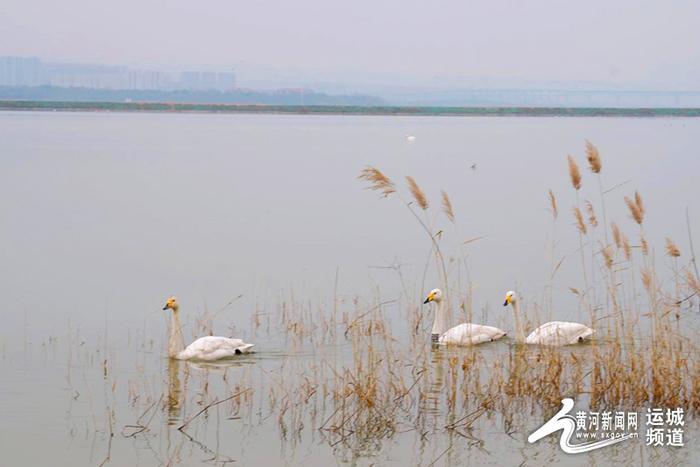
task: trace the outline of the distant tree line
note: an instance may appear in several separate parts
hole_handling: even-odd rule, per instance
[[[332,95],[304,89],[286,89],[266,91],[240,89],[229,91],[204,91],[176,90],[172,91],[146,90],[93,89],[89,88],[44,86],[0,86],[0,100],[53,101],[96,102],[143,102],[176,103],[231,104],[292,105],[330,105],[375,106],[387,104],[384,100],[378,97],[366,95]]]

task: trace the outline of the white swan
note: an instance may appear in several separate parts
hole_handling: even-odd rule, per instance
[[[543,324],[532,332],[525,338],[520,322],[520,313],[519,302],[516,294],[512,291],[508,291],[505,298],[504,306],[511,305],[513,310],[516,329],[516,339],[527,344],[534,344],[560,346],[574,344],[581,342],[591,337],[595,331],[581,323],[554,321]]]
[[[433,343],[448,345],[473,345],[496,340],[505,336],[506,332],[495,327],[469,323],[465,323],[449,328],[449,316],[448,311],[444,309],[444,303],[442,300],[442,292],[438,289],[433,289],[429,294],[424,303],[435,302],[436,306],[435,316],[432,329],[431,336]]]
[[[168,349],[168,357],[180,360],[192,360],[211,361],[218,360],[234,356],[239,354],[251,352],[253,344],[249,344],[239,339],[235,339],[215,336],[206,336],[198,339],[185,348],[179,317],[179,304],[176,297],[169,297],[163,309],[164,310],[172,310],[172,316],[170,325]]]

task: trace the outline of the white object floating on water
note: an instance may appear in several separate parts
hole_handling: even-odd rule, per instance
[[[429,294],[424,303],[435,302],[435,317],[431,333],[432,341],[437,344],[444,345],[456,345],[463,346],[474,345],[493,341],[501,338],[505,336],[506,332],[495,327],[468,323],[463,323],[453,327],[449,328],[449,312],[444,309],[444,303],[442,299],[442,292],[438,289],[433,289]]]
[[[409,142],[414,142],[416,139],[416,137],[412,135],[406,135],[406,140]]]
[[[528,344],[534,344],[558,346],[576,344],[592,337],[595,331],[581,323],[556,321],[549,322],[542,325],[533,331],[525,338],[520,323],[520,315],[519,303],[516,295],[513,291],[509,291],[506,295],[504,306],[510,305],[513,309],[516,331],[516,340]]]
[[[163,310],[172,310],[172,314],[169,340],[168,347],[168,356],[175,359],[184,360],[214,361],[235,356],[241,354],[251,352],[253,344],[246,343],[240,339],[236,339],[216,336],[206,336],[198,339],[185,348],[179,317],[179,303],[175,297],[169,297]]]

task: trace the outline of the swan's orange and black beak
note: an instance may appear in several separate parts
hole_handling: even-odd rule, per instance
[[[434,300],[434,294],[431,292],[427,297],[423,303],[424,304],[426,304]]]
[[[503,305],[504,307],[510,304],[511,302],[511,298],[510,296],[506,296],[505,300]]]

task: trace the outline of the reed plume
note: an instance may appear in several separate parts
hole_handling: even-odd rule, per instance
[[[407,183],[410,191],[414,198],[416,202],[422,210],[427,210],[429,205],[426,196],[413,177],[409,176],[406,176]]]
[[[621,233],[619,228],[615,222],[612,222],[611,227],[614,242],[616,246],[617,249],[621,248],[622,242],[622,238]]]
[[[554,194],[551,189],[549,189],[548,194],[549,199],[553,217],[556,219],[558,216],[558,209],[556,199]]]
[[[640,195],[638,191],[635,191],[635,196],[634,194],[635,202],[642,213],[643,216],[645,211],[644,209],[644,206]]]
[[[574,159],[571,155],[567,155],[569,168],[569,174],[571,179],[572,185],[576,190],[579,190],[581,186],[581,176],[579,168]]]
[[[608,245],[606,245],[602,250],[602,252],[605,262],[606,267],[610,270],[611,268],[612,270],[613,263],[613,259],[612,248]]]
[[[586,210],[589,216],[589,223],[591,227],[597,227],[598,225],[597,217],[596,217],[593,205],[590,201],[586,201],[585,204]]]
[[[644,208],[641,197],[637,191],[635,191],[635,195],[633,199],[628,197],[624,198],[630,212],[632,218],[638,225],[642,225],[645,213]]]
[[[454,214],[452,206],[452,204],[448,195],[446,191],[442,191],[442,204],[443,210],[446,215],[451,222],[454,222]]]
[[[579,208],[575,207],[573,210],[575,218],[576,218],[576,224],[578,229],[582,234],[586,234],[587,232],[587,228],[583,218],[583,216]]]
[[[590,141],[586,140],[586,155],[589,165],[590,170],[594,173],[600,173],[602,168],[602,164],[598,149]]]
[[[650,292],[652,283],[652,275],[649,269],[645,268],[641,270],[641,280],[644,288],[649,292]]]
[[[622,240],[625,257],[628,261],[632,260],[631,259],[631,245],[630,245],[628,237],[626,235],[622,234]]]
[[[666,237],[666,252],[667,256],[672,257],[680,257],[681,255],[680,250],[672,239],[668,237]]]
[[[690,288],[694,290],[695,293],[700,294],[700,283],[698,280],[690,270],[686,270],[685,274],[686,280],[687,283]]]
[[[643,235],[641,236],[640,237],[640,242],[642,250],[642,253],[646,256],[647,256],[649,251],[648,248],[648,243],[645,237]]]
[[[360,176],[359,174],[358,179],[366,181],[371,185],[367,188],[375,191],[380,191],[384,197],[388,197],[391,194],[396,192],[394,183],[378,169],[368,166],[362,170]]]

